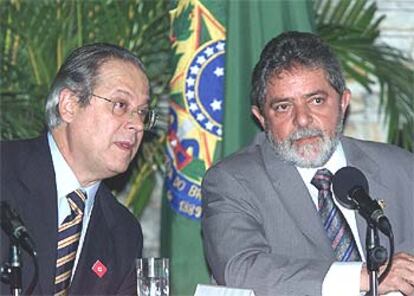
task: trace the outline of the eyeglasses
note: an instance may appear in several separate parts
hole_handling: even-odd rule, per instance
[[[128,113],[131,115],[136,112],[140,120],[143,124],[145,130],[150,130],[155,126],[158,116],[154,109],[143,108],[145,109],[138,108],[135,110],[130,110],[132,109],[128,102],[119,99],[115,100],[100,96],[92,93],[92,96],[106,101],[112,104],[112,113],[114,116],[121,117]]]

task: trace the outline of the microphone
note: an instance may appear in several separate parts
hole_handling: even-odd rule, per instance
[[[339,202],[346,207],[350,209],[357,209],[360,214],[366,219],[369,224],[374,225],[382,232],[389,237],[392,232],[390,222],[389,222],[377,200],[373,200],[369,195],[368,181],[362,172],[358,168],[347,166],[349,167],[344,167],[337,171],[332,180],[334,193]]]
[[[36,254],[33,240],[30,237],[27,230],[18,214],[14,211],[6,201],[1,201],[1,227],[11,239],[20,244],[31,256],[35,256]]]

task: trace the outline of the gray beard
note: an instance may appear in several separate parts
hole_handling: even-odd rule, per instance
[[[315,168],[322,167],[330,158],[334,152],[339,142],[339,139],[343,129],[343,114],[338,119],[334,135],[330,136],[323,132],[323,130],[316,128],[300,128],[291,133],[288,138],[282,141],[275,140],[269,129],[266,127],[266,135],[276,153],[285,161],[296,166],[304,168]],[[319,137],[321,139],[317,143],[309,144],[305,144],[299,147],[294,146],[295,141],[305,137],[311,137],[313,136]],[[310,155],[314,154],[314,151],[319,151],[316,157],[312,159]]]

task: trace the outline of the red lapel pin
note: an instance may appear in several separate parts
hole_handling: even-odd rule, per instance
[[[99,260],[97,260],[93,265],[91,269],[92,269],[99,278],[101,278],[105,275],[107,271],[107,267]]]

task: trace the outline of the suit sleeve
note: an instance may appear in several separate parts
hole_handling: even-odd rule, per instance
[[[202,222],[203,240],[206,256],[214,277],[219,284],[236,287],[253,289],[257,295],[315,295],[321,295],[323,279],[332,262],[328,260],[301,259],[294,256],[279,255],[273,252],[271,246],[266,238],[260,212],[255,206],[253,201],[255,197],[252,191],[240,179],[236,179],[222,168],[216,166],[207,173],[202,185],[203,207],[203,218]]]

